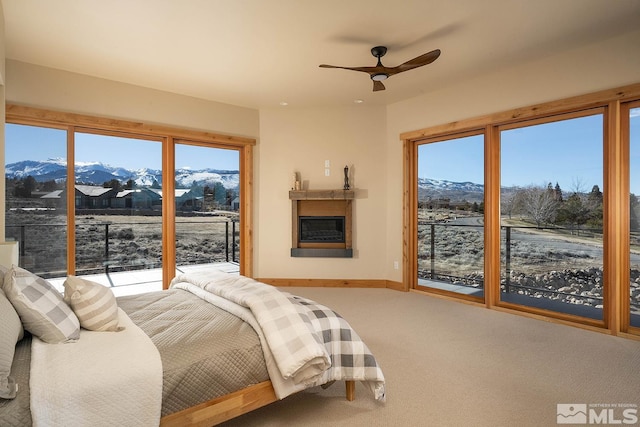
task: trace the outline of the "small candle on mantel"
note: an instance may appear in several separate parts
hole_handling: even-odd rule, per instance
[[[301,189],[301,182],[299,178],[298,179],[298,174],[299,173],[295,172],[293,174],[293,190],[297,190],[296,191]]]

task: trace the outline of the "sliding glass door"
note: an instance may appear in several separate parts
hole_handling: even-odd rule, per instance
[[[179,272],[213,263],[231,263],[226,268],[237,271],[240,256],[240,179],[239,166],[240,156],[238,150],[217,147],[181,141],[175,145],[175,194],[176,266]]]
[[[74,136],[75,178],[75,267],[77,275],[139,270],[154,270],[158,280],[161,280],[163,227],[162,222],[162,141],[120,136],[81,132],[76,132]]]
[[[484,296],[484,135],[465,134],[449,138],[420,144],[417,153],[418,178],[417,187],[418,202],[417,227],[417,285],[436,292],[454,293],[466,298],[483,300]]]
[[[20,242],[19,265],[45,278],[63,278],[68,274],[86,275],[105,274],[112,285],[116,285],[114,272],[139,271],[145,275],[129,274],[133,279],[168,284],[178,270],[214,263],[226,263],[229,269],[251,276],[251,184],[253,139],[113,120],[106,122],[99,118],[22,107],[8,108],[5,138],[5,185],[6,191],[5,240]]]
[[[500,301],[599,320],[603,319],[604,290],[603,269],[603,114],[599,111],[557,118],[553,122],[540,120],[500,128],[501,190],[501,284]]]

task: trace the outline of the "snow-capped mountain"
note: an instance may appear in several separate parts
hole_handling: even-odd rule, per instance
[[[484,185],[470,182],[457,182],[427,178],[418,178],[418,195],[420,200],[443,198],[448,198],[452,201],[460,201],[465,200],[470,202],[477,201],[482,201],[484,194]]]
[[[139,187],[148,187],[162,183],[162,174],[160,170],[148,169],[131,170],[119,167],[115,167],[98,162],[85,163],[77,162],[75,171],[76,182],[93,185],[102,185],[106,182],[116,179],[124,184],[130,179],[135,181]],[[38,183],[53,180],[58,181],[66,179],[66,161],[62,159],[50,159],[45,161],[38,161],[26,160],[6,165],[5,174],[7,178],[25,178],[31,175]],[[175,177],[178,187],[190,188],[194,182],[200,185],[213,185],[218,181],[227,189],[237,188],[239,184],[239,172],[230,170],[217,170],[213,169],[195,170],[185,168],[176,170]]]

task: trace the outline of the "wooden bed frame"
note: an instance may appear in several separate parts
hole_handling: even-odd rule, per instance
[[[265,381],[224,396],[219,397],[184,410],[162,417],[160,423],[160,427],[174,427],[191,426],[206,427],[218,424],[254,410],[278,400],[275,394],[271,381]],[[352,402],[355,398],[355,381],[346,381],[346,399]]]

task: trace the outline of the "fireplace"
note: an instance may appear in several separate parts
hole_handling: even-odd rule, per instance
[[[353,257],[352,240],[352,200],[354,196],[353,190],[292,190],[289,194],[292,204],[292,240],[291,257],[342,257],[349,258]]]
[[[345,216],[300,216],[298,221],[299,233],[299,242],[304,243],[314,242],[337,243],[345,243]]]

